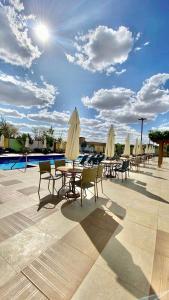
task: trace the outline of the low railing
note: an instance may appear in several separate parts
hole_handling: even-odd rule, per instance
[[[13,167],[25,157],[25,169],[24,167],[25,171],[26,171],[28,159],[27,158],[27,153],[25,153],[20,157],[19,158],[19,159],[15,161],[11,167],[11,171],[13,168]]]

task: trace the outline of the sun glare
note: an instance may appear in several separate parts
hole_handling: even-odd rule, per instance
[[[38,39],[42,42],[46,43],[48,41],[49,37],[49,31],[46,25],[41,23],[40,23],[36,25],[35,29],[35,33]]]

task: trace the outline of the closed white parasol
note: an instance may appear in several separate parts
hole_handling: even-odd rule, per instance
[[[122,153],[126,156],[130,156],[130,135],[128,134],[125,141],[124,153]]]
[[[68,133],[66,146],[65,155],[68,159],[74,161],[79,155],[79,145],[80,127],[80,122],[78,112],[76,108],[75,109],[72,114],[69,121],[69,128]]]
[[[115,134],[113,126],[111,126],[109,130],[107,140],[105,152],[105,156],[111,158],[114,156],[115,142]]]

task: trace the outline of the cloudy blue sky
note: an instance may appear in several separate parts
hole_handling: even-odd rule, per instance
[[[123,1],[115,0],[24,0],[14,0],[4,1],[0,0],[0,114],[12,123],[19,127],[21,132],[31,132],[34,127],[45,128],[53,125],[57,137],[61,134],[65,137],[69,116],[76,105],[78,109],[81,121],[81,135],[90,140],[99,140],[104,141],[110,124],[114,125],[116,132],[116,140],[122,143],[129,132],[133,140],[140,135],[140,126],[138,118],[143,117],[147,118],[144,128],[144,141],[147,142],[147,134],[149,130],[154,128],[169,129],[169,37],[168,33],[169,23],[169,0],[127,0]]]

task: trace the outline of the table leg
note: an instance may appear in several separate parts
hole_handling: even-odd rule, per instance
[[[66,185],[66,174],[63,173],[62,181],[62,185],[60,189],[59,188],[57,195],[58,193],[58,197],[60,192]]]
[[[113,173],[112,170],[112,165],[109,166],[107,166],[107,173],[106,177],[109,178],[116,178],[116,176],[113,169]]]
[[[67,193],[67,197],[70,198],[78,198],[80,196],[79,192],[76,192],[75,184],[75,180],[76,174],[73,173],[71,178],[70,185],[70,189]]]
[[[52,189],[52,197],[54,197],[54,192],[55,184],[55,180],[53,180]]]

